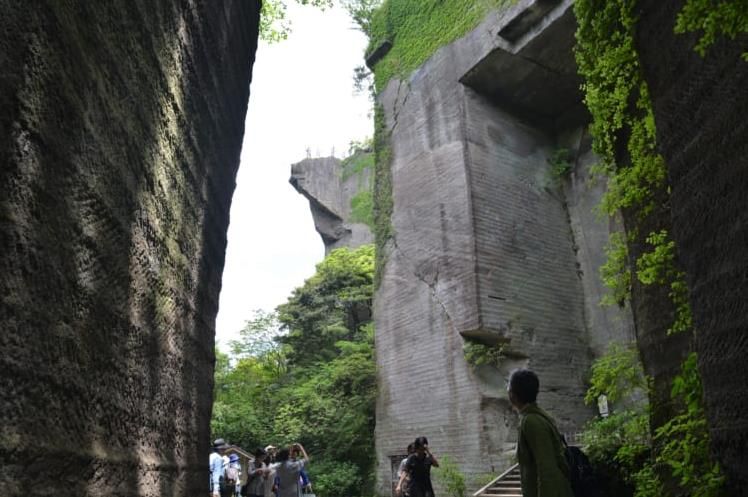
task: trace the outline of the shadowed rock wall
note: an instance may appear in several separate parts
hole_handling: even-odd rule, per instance
[[[713,451],[728,475],[732,487],[728,495],[748,495],[748,425],[745,420],[748,409],[748,300],[748,193],[748,63],[740,58],[748,45],[745,34],[734,41],[719,40],[703,59],[693,51],[697,35],[674,35],[675,16],[683,7],[684,1],[640,0],[640,19],[637,29],[637,46],[652,99],[656,119],[658,143],[668,166],[671,200],[673,236],[676,241],[681,263],[687,274],[696,332],[696,343]]]
[[[259,4],[258,0],[69,2],[21,2],[0,0],[0,242],[0,347],[0,495],[117,496],[208,495],[207,461],[211,407],[214,331],[231,198],[238,164],[257,35]]]

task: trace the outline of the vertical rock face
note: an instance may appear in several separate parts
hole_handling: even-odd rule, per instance
[[[259,1],[132,1],[110,2],[32,2],[0,1],[0,105],[0,341],[3,350],[0,359],[0,495],[105,495],[110,496],[207,495],[207,462],[212,383],[214,324],[223,265],[229,209],[240,152],[259,17]]]
[[[347,165],[352,162],[372,160],[371,152],[358,152],[344,163],[334,157],[307,159],[293,165],[290,182],[298,192],[306,197],[309,201],[316,229],[324,242],[326,254],[335,248],[346,247],[354,248],[366,244],[373,243],[373,233],[367,224],[371,216],[371,167],[365,167],[352,170]]]
[[[374,302],[379,389],[377,412],[378,493],[390,494],[391,462],[417,435],[426,435],[435,453],[459,454],[459,466],[468,476],[501,471],[510,465],[516,439],[516,419],[506,395],[505,381],[512,368],[531,367],[541,378],[540,402],[558,419],[562,431],[576,431],[593,413],[583,403],[584,377],[593,357],[603,352],[611,341],[631,341],[635,338],[629,310],[599,309],[602,290],[597,272],[610,231],[619,228],[600,221],[592,212],[604,189],[590,177],[589,166],[595,162],[584,128],[586,118],[571,50],[575,25],[569,1],[538,11],[534,1],[522,1],[492,16],[467,36],[441,49],[406,81],[393,81],[380,96],[390,135],[394,211],[391,220],[394,234],[387,247],[386,264]],[[500,366],[471,367],[462,355],[465,340],[505,344],[505,357]],[[559,148],[572,149],[571,180],[553,177],[549,160]],[[513,41],[493,36],[508,28]],[[517,24],[517,18],[533,20]]]
[[[746,47],[745,36],[733,41],[719,40],[703,59],[693,51],[696,35],[674,35],[672,28],[684,1],[665,2],[642,0],[637,36],[637,46],[654,107],[659,145],[668,166],[674,239],[677,243],[681,263],[687,274],[696,331],[696,344],[714,453],[727,473],[732,487],[730,495],[745,495],[748,490],[748,426],[745,421],[748,410],[748,370],[746,366],[748,305],[745,298],[748,293],[748,194],[748,93],[748,64],[740,58]]]

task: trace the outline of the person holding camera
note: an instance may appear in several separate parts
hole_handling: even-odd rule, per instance
[[[300,473],[308,462],[309,458],[307,453],[302,445],[298,443],[294,443],[287,449],[283,449],[278,452],[276,462],[277,460],[276,476],[278,489],[277,494],[278,497],[299,497],[300,493]]]
[[[408,497],[434,497],[433,487],[431,481],[431,467],[439,467],[438,461],[429,450],[427,437],[418,437],[413,444],[414,452],[407,458],[404,470],[401,475],[395,491],[399,495],[404,495]]]

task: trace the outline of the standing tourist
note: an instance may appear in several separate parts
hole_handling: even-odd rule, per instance
[[[210,487],[211,497],[220,497],[220,483],[224,473],[222,453],[224,451],[229,447],[222,438],[219,438],[214,441],[209,460],[210,476]]]
[[[511,374],[508,387],[509,400],[518,411],[520,416],[519,433],[517,447],[517,458],[520,469],[522,492],[523,497],[574,497],[568,477],[569,473],[560,434],[552,417],[536,405],[536,400],[539,389],[539,379],[534,372],[520,368]]]
[[[406,491],[407,489],[407,475],[406,466],[408,458],[414,451],[414,444],[410,443],[407,447],[406,451],[406,455],[400,463],[398,468],[397,475],[398,482],[402,479],[402,484],[398,483],[398,486],[401,490]],[[403,492],[402,496],[407,496],[407,494]],[[397,494],[401,493],[398,490]]]
[[[438,461],[429,450],[427,437],[418,437],[413,444],[413,448],[414,452],[406,458],[405,468],[401,475],[396,488],[396,493],[400,495],[406,495],[409,497],[434,497],[433,487],[431,481],[431,467],[439,467]]]
[[[249,497],[265,497],[266,476],[267,478],[269,471],[268,465],[264,462],[267,454],[265,450],[261,448],[257,448],[253,454],[254,456],[254,460],[250,462],[248,470],[245,494]]]
[[[278,481],[278,497],[300,497],[300,473],[308,461],[308,456],[304,448],[301,444],[295,443],[290,446],[289,449],[283,449],[277,453],[277,460],[276,477]],[[291,460],[291,453],[296,454],[298,450],[302,455],[300,459]]]

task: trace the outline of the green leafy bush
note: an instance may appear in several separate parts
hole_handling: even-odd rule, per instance
[[[351,200],[351,221],[368,225],[372,230],[374,225],[373,216],[373,201],[372,192],[368,190],[364,190],[357,193]]]
[[[463,345],[463,351],[466,362],[475,367],[483,365],[490,365],[495,367],[499,366],[504,357],[504,344],[500,343],[495,345],[489,345],[472,340],[466,339]]]
[[[675,33],[700,32],[700,37],[694,48],[702,57],[706,55],[707,50],[714,44],[719,36],[724,36],[732,40],[741,34],[748,34],[748,0],[688,0],[676,18]],[[748,62],[748,50],[743,55],[743,59]]]
[[[443,488],[449,497],[465,497],[466,487],[465,477],[455,462],[448,456],[442,456],[439,461],[440,466],[434,469],[434,475],[436,479]]]

